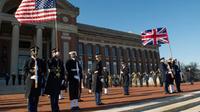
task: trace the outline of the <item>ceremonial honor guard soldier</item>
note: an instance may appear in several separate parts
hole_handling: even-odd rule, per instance
[[[102,80],[104,80],[103,77],[102,70],[103,72],[103,66],[102,59],[100,54],[99,54],[95,56],[97,63],[96,61],[96,66],[94,70],[94,75],[93,80],[94,78],[93,83],[93,91],[95,94],[96,105],[103,105],[103,103],[101,101],[101,96],[102,92],[103,84],[104,81]]]
[[[64,79],[64,70],[63,61],[58,57],[60,56],[59,51],[55,48],[56,49],[52,49],[52,58],[48,60],[48,63],[47,61],[49,75],[48,76],[46,85],[45,90],[45,94],[51,95],[50,96],[51,106],[52,112],[59,112],[59,107],[58,103],[59,97],[60,92],[62,83]]]
[[[180,89],[181,79],[181,74],[180,73],[181,71],[179,67],[176,59],[174,61],[173,59],[173,64],[174,78],[176,86],[177,93],[178,92],[182,92],[181,87]]]
[[[71,60],[70,58],[66,63],[66,69],[68,73],[68,76],[67,76],[69,84],[69,94],[71,106],[71,110],[73,111],[77,110],[81,110],[80,109],[78,105],[79,96],[80,92],[80,83],[82,82],[80,82],[82,78],[82,69],[80,64],[78,60],[77,59],[77,53],[76,51],[73,51],[69,52]]]
[[[25,73],[27,73],[26,84],[26,91],[25,96],[28,100],[28,111],[31,112],[37,112],[37,108],[39,99],[39,97],[41,94],[42,76],[44,71],[42,70],[46,69],[44,67],[43,61],[37,57],[39,48],[37,47],[33,47],[30,49],[31,53],[31,58],[26,61],[24,68]]]
[[[103,67],[103,71],[102,72],[104,80],[103,84],[104,90],[104,94],[108,94],[108,90],[109,82],[109,73],[107,69],[107,67]]]
[[[123,62],[122,61],[122,65],[120,66],[122,66],[120,71],[122,78],[122,83],[124,91],[124,95],[129,95],[129,69],[127,65]]]

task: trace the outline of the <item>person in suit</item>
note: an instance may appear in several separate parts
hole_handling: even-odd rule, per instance
[[[124,92],[124,95],[129,95],[129,69],[126,63],[122,62],[121,64],[121,68],[120,73],[122,77],[122,84]]]
[[[71,51],[70,53],[69,51],[70,59],[66,62],[66,66],[65,66],[68,73],[67,79],[69,80],[67,80],[69,83],[69,94],[71,106],[71,111],[81,110],[80,109],[78,103],[79,98],[81,81],[82,77],[82,69],[80,64],[76,57],[77,57],[77,52],[75,51]]]
[[[64,70],[63,61],[58,57],[60,56],[59,51],[55,48],[56,49],[52,49],[52,58],[50,58],[47,62],[48,70],[49,74],[47,80],[46,86],[45,89],[45,94],[51,95],[50,96],[51,106],[52,112],[57,112],[61,111],[59,110],[58,99],[59,101],[59,96],[61,88],[62,81],[64,80]]]
[[[37,112],[38,103],[39,101],[39,97],[41,94],[42,78],[43,73],[45,68],[44,69],[44,64],[42,60],[43,59],[41,59],[37,57],[39,48],[36,46],[35,46],[30,49],[31,53],[31,57],[26,61],[24,68],[25,73],[27,73],[26,83],[26,87],[25,98],[27,98],[28,102],[28,111],[31,112]]]
[[[102,73],[103,69],[103,65],[102,58],[100,54],[98,54],[95,56],[96,60],[96,65],[94,70],[93,85],[93,92],[95,93],[95,97],[96,105],[103,105],[102,100],[101,102],[101,97],[103,85],[104,80],[103,82],[103,75]]]

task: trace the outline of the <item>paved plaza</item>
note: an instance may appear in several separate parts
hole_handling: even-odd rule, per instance
[[[157,108],[162,109],[164,108],[165,111],[170,110],[170,112],[178,110],[184,110],[191,109],[195,110],[200,103],[200,101],[198,97],[200,96],[200,92],[198,92],[200,89],[200,82],[191,85],[188,83],[181,84],[184,92],[180,93],[169,94],[165,94],[162,87],[131,87],[130,90],[131,91],[129,96],[124,96],[122,93],[122,88],[118,87],[115,87],[109,88],[109,94],[107,95],[103,95],[103,103],[105,103],[105,105],[100,106],[96,106],[95,103],[94,95],[92,94],[88,94],[87,89],[83,89],[82,98],[83,102],[80,102],[80,104],[81,112],[88,111],[110,112],[123,111],[127,111],[138,112],[142,111],[153,112],[158,112],[162,110],[156,110]],[[0,112],[25,112],[27,111],[26,106],[27,108],[26,100],[23,94],[8,94],[6,95],[0,95]],[[50,105],[50,101],[48,97],[49,96],[42,96],[41,95],[39,105],[39,109],[38,107],[39,112],[50,112],[51,110]],[[70,105],[69,100],[68,93],[65,93],[65,99],[59,101],[60,110],[63,112],[69,111]],[[166,107],[164,107],[169,105],[166,110]]]

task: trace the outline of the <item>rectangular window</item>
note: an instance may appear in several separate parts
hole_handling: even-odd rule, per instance
[[[88,69],[92,70],[93,69],[92,66],[92,61],[88,61]]]
[[[81,43],[79,43],[78,49],[78,53],[79,55],[83,55],[83,44]]]
[[[112,53],[113,57],[114,57],[118,56],[116,54],[116,48],[112,48]]]
[[[109,55],[109,48],[107,47],[106,46],[104,52],[105,50],[105,56],[108,57]]]
[[[96,54],[99,54],[100,52],[100,47],[98,46],[96,46]]]
[[[93,52],[92,47],[92,45],[88,45],[87,48],[87,52],[88,50],[87,54],[88,56],[92,56]]]

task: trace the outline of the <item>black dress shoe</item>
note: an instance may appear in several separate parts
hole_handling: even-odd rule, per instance
[[[100,104],[96,104],[99,105],[104,105],[104,103],[98,103]]]
[[[75,112],[74,111],[80,110],[80,108],[78,107],[72,107],[71,110],[71,111]]]
[[[184,92],[181,90],[177,91],[180,92]]]
[[[70,109],[71,111],[76,110],[76,109],[77,108],[73,107]]]
[[[80,110],[80,108],[79,107],[75,107],[76,110]]]

